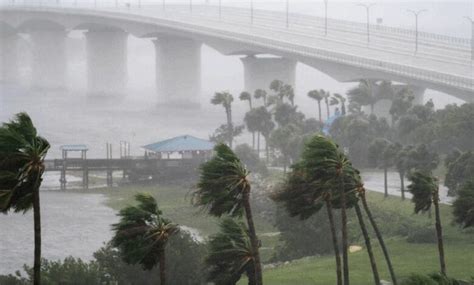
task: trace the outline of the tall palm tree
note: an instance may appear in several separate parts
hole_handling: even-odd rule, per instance
[[[319,93],[320,93],[324,100],[326,107],[327,115],[327,119],[329,119],[330,115],[330,105],[329,100],[331,96],[330,92],[322,89],[320,89]]]
[[[259,248],[259,242],[256,233],[250,201],[251,186],[248,178],[249,172],[229,147],[223,144],[218,144],[215,148],[215,156],[210,160],[202,165],[200,171],[200,175],[193,201],[195,205],[201,207],[207,211],[210,215],[220,217],[223,215],[229,215],[235,217],[241,216],[245,213],[252,249],[254,255],[255,285],[262,285],[262,269],[260,261]]]
[[[156,200],[149,194],[143,193],[138,193],[135,198],[139,205],[126,207],[119,212],[120,221],[112,226],[114,232],[114,236],[112,240],[112,245],[119,248],[122,259],[129,264],[139,264],[146,270],[150,270],[159,264],[160,272],[160,285],[166,285],[166,263],[165,250],[167,243],[171,237],[179,231],[179,227],[167,219],[162,217],[162,211],[159,210]]]
[[[254,94],[254,98],[257,99],[262,99],[263,101],[263,106],[267,106],[267,92],[265,90],[261,89],[256,89],[258,90],[255,90]]]
[[[255,133],[257,132],[259,137],[259,126],[261,122],[260,119],[259,115],[258,108],[256,109],[252,109],[245,114],[244,121],[248,130],[248,131],[252,133],[252,148],[255,149]]]
[[[262,134],[262,135],[265,139],[265,147],[266,161],[268,164],[269,158],[269,144],[270,136],[275,127],[275,124],[272,119],[272,114],[268,111],[266,107],[260,107],[256,109],[256,110],[259,121],[258,130],[259,130],[258,134]],[[260,137],[258,137],[258,148],[260,151]]]
[[[329,213],[333,206],[341,209],[342,227],[341,226],[342,238],[343,279],[340,275],[340,268],[336,254],[336,260],[338,284],[342,284],[341,278],[345,285],[349,285],[348,243],[347,220],[346,208],[356,201],[354,193],[345,193],[349,189],[348,184],[355,184],[358,173],[344,154],[334,142],[322,136],[318,135],[312,138],[305,146],[300,162],[293,167],[292,175],[286,187],[279,193],[275,195],[275,200],[284,202],[287,209],[291,215],[306,218],[318,211],[322,207],[324,199],[328,208],[328,213],[330,220],[332,215]],[[333,240],[337,240],[336,239],[333,232]],[[336,248],[334,252],[338,252]]]
[[[336,93],[335,93],[333,98],[335,98],[338,102],[340,104],[341,112],[342,115],[346,115],[346,98],[340,94]]]
[[[318,107],[319,121],[322,122],[321,102],[323,100],[323,96],[320,94],[318,90],[310,90],[307,95],[311,98],[317,101],[318,105]]]
[[[357,190],[357,194],[362,204],[364,210],[368,217],[372,227],[373,228],[377,238],[380,245],[390,273],[393,285],[397,285],[398,284],[394,269],[391,260],[388,250],[383,239],[382,235],[376,222],[368,205],[366,197],[366,190],[361,182],[356,189]]]
[[[250,110],[253,108],[252,105],[252,97],[250,93],[245,91],[240,94],[239,99],[243,101],[248,101]]]
[[[12,210],[15,212],[26,212],[33,208],[34,224],[34,264],[33,285],[41,285],[41,224],[40,195],[39,191],[42,181],[42,176],[45,170],[44,160],[50,146],[47,140],[38,135],[31,119],[26,113],[18,113],[10,123],[4,123],[0,128],[0,212],[6,213]]]
[[[251,243],[249,232],[247,228],[243,223],[235,221],[234,219],[227,217],[220,224],[220,231],[216,234],[210,237],[209,244],[209,253],[206,258],[205,262],[209,269],[207,281],[216,284],[236,284],[240,279],[243,274],[247,275],[250,285],[255,285],[255,267],[254,254]]]
[[[440,266],[441,273],[446,276],[446,267],[441,223],[439,205],[439,192],[438,179],[429,174],[418,171],[414,171],[409,177],[409,179],[412,183],[408,187],[409,192],[413,195],[412,201],[415,205],[415,213],[430,211],[433,204],[435,209],[435,225],[437,236]]]
[[[225,92],[216,92],[214,96],[211,100],[211,103],[215,105],[221,105],[224,107],[226,114],[228,133],[228,143],[231,148],[232,148],[233,140],[233,131],[232,112],[232,108],[233,96],[229,92],[223,91]]]
[[[394,164],[399,174],[400,180],[400,186],[401,196],[402,200],[405,200],[405,176],[409,170],[409,165],[410,159],[409,154],[411,150],[412,146],[408,146],[404,147],[400,146],[399,149],[398,153],[396,155]]]
[[[397,144],[394,144],[387,140],[378,138],[373,141],[369,146],[368,150],[368,157],[369,163],[373,166],[382,168],[384,172],[384,196],[388,198],[388,170],[395,162],[397,154],[400,151],[401,145]]]

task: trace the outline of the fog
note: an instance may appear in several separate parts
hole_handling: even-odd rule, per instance
[[[231,125],[248,127],[243,120],[249,111],[249,102],[238,97],[246,88],[249,72],[241,61],[247,56],[257,55],[257,59],[279,57],[266,51],[274,50],[277,55],[293,55],[296,62],[293,85],[295,114],[304,114],[301,124],[313,118],[320,123],[318,131],[334,139],[361,172],[366,188],[378,196],[368,201],[380,223],[387,219],[394,226],[382,226],[391,247],[403,247],[403,252],[394,259],[403,259],[418,243],[404,242],[416,227],[425,228],[434,224],[431,214],[416,216],[412,213],[411,194],[407,192],[407,200],[399,202],[412,169],[403,174],[393,162],[385,168],[371,161],[372,146],[379,138],[404,148],[413,147],[413,158],[419,145],[426,146],[436,158],[436,164],[429,172],[440,179],[439,189],[443,222],[447,227],[452,277],[465,280],[473,275],[465,269],[473,264],[472,257],[465,261],[458,257],[463,246],[472,251],[473,232],[453,225],[451,208],[459,190],[449,183],[450,165],[444,161],[454,149],[467,153],[474,150],[472,131],[473,116],[472,107],[474,70],[469,46],[453,43],[453,39],[473,40],[474,28],[465,18],[474,18],[474,1],[403,1],[377,0],[370,9],[370,28],[391,27],[413,30],[416,26],[413,11],[427,10],[420,14],[418,24],[421,40],[419,53],[414,52],[413,38],[377,38],[381,30],[372,30],[374,42],[365,44],[366,9],[355,2],[331,0],[327,1],[330,37],[333,19],[360,23],[361,31],[335,45],[334,51],[376,60],[392,51],[388,40],[399,41],[402,51],[383,61],[459,78],[472,81],[470,87],[415,77],[419,74],[385,72],[370,65],[353,67],[336,61],[310,61],[299,50],[289,52],[227,39],[216,45],[212,37],[180,31],[179,25],[160,31],[167,35],[179,30],[179,38],[203,39],[199,58],[183,67],[180,62],[195,58],[185,50],[178,58],[159,58],[173,48],[155,45],[157,32],[147,26],[129,24],[131,33],[126,35],[124,83],[100,73],[113,73],[122,63],[96,67],[96,73],[106,86],[123,83],[121,94],[91,95],[88,59],[92,44],[88,46],[87,34],[101,29],[101,21],[68,31],[64,41],[65,63],[63,88],[34,87],[35,77],[42,73],[46,77],[55,69],[56,62],[44,63],[44,72],[34,68],[39,54],[32,34],[44,24],[40,9],[75,9],[109,11],[139,14],[144,10],[147,17],[164,17],[161,10],[162,1],[55,1],[14,1],[0,0],[0,13],[0,123],[7,122],[20,112],[29,113],[40,135],[52,144],[46,159],[61,159],[63,145],[86,145],[88,159],[106,158],[106,143],[112,144],[112,157],[118,160],[121,155],[120,142],[130,143],[130,156],[146,161],[151,152],[145,145],[184,135],[226,143],[227,133],[219,141],[217,129],[227,123],[223,105],[210,103],[216,92],[228,92],[233,95]],[[217,219],[207,217],[191,206],[189,194],[196,189],[199,167],[189,177],[173,180],[167,171],[158,179],[149,174],[138,184],[122,169],[110,173],[114,181],[110,184],[105,170],[90,172],[91,189],[83,190],[83,167],[64,173],[68,188],[60,186],[60,167],[53,171],[46,171],[41,189],[43,228],[43,257],[49,260],[62,260],[70,255],[91,262],[94,253],[112,238],[111,224],[118,222],[117,212],[123,207],[135,203],[132,196],[139,191],[148,191],[158,198],[158,205],[203,247],[217,231]],[[308,257],[303,248],[291,250],[292,242],[279,222],[284,208],[270,199],[302,153],[307,133],[286,133],[281,138],[296,137],[281,147],[277,138],[268,143],[262,138],[261,149],[255,152],[255,139],[245,127],[240,135],[230,137],[230,145],[247,144],[267,170],[262,174],[259,168],[251,169],[255,190],[252,205],[256,209],[257,233],[261,235],[265,284],[335,284],[335,274],[327,281],[319,281],[300,273],[302,279],[294,280],[265,275],[270,271],[298,265],[292,260],[302,258],[302,263],[332,256],[332,249],[315,249],[308,245]],[[289,27],[274,38],[287,36],[290,44],[326,42],[321,33],[325,10],[324,1],[292,0],[273,1],[253,0],[256,37],[262,37],[267,28],[269,38],[273,31],[258,20],[269,16],[268,11],[277,12],[284,28],[286,7],[289,12]],[[6,210],[3,216],[0,202],[0,285],[29,284],[8,282],[1,275],[22,271],[23,263],[33,267],[33,211],[24,215]],[[189,25],[209,11],[217,11],[220,2],[223,7],[223,30],[241,26],[242,34],[254,32],[249,20],[251,1],[203,0],[183,1],[167,0],[168,18],[185,22],[188,5],[192,2],[194,17],[189,17]],[[370,110],[370,104],[359,106],[359,114],[351,109],[349,91],[361,85],[364,79],[380,84],[384,80],[398,86],[419,87],[425,91],[420,100],[415,99],[398,118],[388,112],[394,98],[380,97]],[[434,248],[425,267],[408,269],[395,262],[401,269],[400,280],[412,273],[425,274],[438,271],[436,244],[424,245]],[[318,103],[307,95],[312,90],[326,90],[333,94],[342,94],[345,99],[324,105],[318,112]],[[442,111],[449,105],[464,106],[463,113],[453,123]],[[7,42],[12,25],[16,28],[15,68],[11,67],[11,53]],[[412,133],[403,133],[401,117],[412,118],[423,111],[429,113],[429,118],[406,123]],[[357,117],[368,124],[366,130],[355,124],[343,130],[345,114],[347,100],[347,118]],[[321,28],[312,35],[304,35],[311,29],[304,26],[308,16],[319,18]],[[365,246],[353,217],[350,241],[354,246]],[[39,9],[31,19],[32,26],[15,27],[24,20],[25,6]],[[176,68],[167,66],[174,78],[161,79],[159,65],[176,62]],[[473,160],[456,179],[464,182],[472,178]],[[187,82],[200,78],[191,98],[187,98]],[[183,102],[175,104],[162,93],[175,92],[176,98],[184,98]],[[238,7],[240,22],[233,23],[232,16],[225,13]],[[365,280],[359,275],[352,284],[372,284],[372,275]],[[106,62],[113,51],[101,51],[95,54]],[[209,30],[220,23],[214,18],[202,25]],[[381,123],[372,129],[371,113],[377,115]],[[283,96],[271,111],[273,117],[278,104],[290,105]],[[8,81],[5,75],[15,69],[16,81]],[[53,14],[52,20],[67,24],[66,18]],[[113,278],[101,284],[129,284]],[[171,280],[169,284],[205,284]],[[283,124],[276,119],[273,130],[283,129]],[[383,188],[394,204],[382,198]],[[390,275],[384,271],[381,278],[390,282]],[[312,233],[287,228],[304,236]],[[192,78],[192,69],[200,70],[199,76]],[[254,99],[253,105],[261,106],[260,99]],[[263,88],[272,96],[268,83]],[[427,40],[423,34],[437,34]],[[116,29],[112,23],[103,30]],[[422,161],[417,164],[429,165],[432,161]],[[416,105],[426,108],[416,113]],[[271,157],[264,149],[269,144]],[[164,152],[157,157],[166,161]],[[164,92],[160,82],[169,87]],[[279,70],[262,70],[271,74]],[[380,258],[379,267],[386,266]],[[54,279],[51,284],[63,284]],[[288,223],[298,224],[296,218]],[[195,280],[203,281],[204,274]],[[175,151],[181,155],[187,151]],[[301,30],[291,28],[299,25]]]

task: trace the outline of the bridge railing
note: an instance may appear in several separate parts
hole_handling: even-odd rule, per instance
[[[333,62],[342,63],[357,67],[369,68],[401,76],[409,76],[413,78],[438,84],[442,83],[447,86],[460,88],[474,92],[474,81],[472,77],[466,77],[459,75],[454,75],[438,71],[423,69],[413,66],[368,58],[361,56],[356,56],[341,52],[336,52],[322,48],[311,47],[286,41],[281,39],[275,40],[269,36],[254,36],[247,32],[227,31],[213,27],[208,27],[204,25],[198,25],[180,20],[172,19],[160,18],[130,13],[125,10],[118,10],[111,14],[124,18],[140,22],[147,21],[169,27],[170,28],[200,34],[206,34],[211,36],[218,37],[241,42],[243,41],[264,48],[270,48],[286,53],[291,53],[300,56],[312,57]],[[89,9],[85,9],[77,8],[77,12],[89,15],[96,13],[99,17],[103,11],[96,11]]]

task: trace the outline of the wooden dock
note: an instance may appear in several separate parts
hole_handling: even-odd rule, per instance
[[[93,171],[98,172],[106,173],[108,187],[113,187],[113,172],[118,171],[122,171],[123,177],[133,182],[152,179],[157,180],[166,178],[195,175],[197,174],[197,169],[204,160],[199,158],[185,159],[161,159],[144,157],[134,158],[104,159],[88,159],[84,158],[65,158],[61,159],[45,160],[46,171],[53,171],[60,172],[60,183],[62,191],[66,189],[66,175],[67,171],[71,171],[82,172],[82,182],[84,190],[89,188],[89,173]]]

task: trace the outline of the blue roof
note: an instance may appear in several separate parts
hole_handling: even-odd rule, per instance
[[[214,143],[188,135],[184,135],[159,142],[143,146],[144,149],[154,152],[168,152],[191,151],[211,151],[214,147]]]
[[[82,144],[75,144],[71,145],[62,145],[60,146],[60,150],[73,151],[87,151],[88,149],[88,147],[86,145]]]

